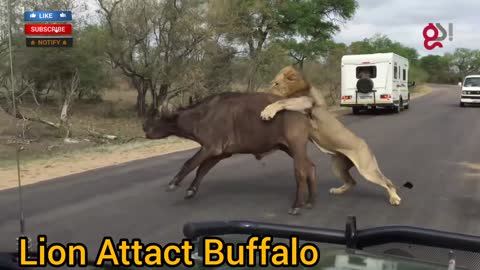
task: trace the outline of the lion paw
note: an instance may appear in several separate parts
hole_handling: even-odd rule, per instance
[[[343,194],[345,191],[343,189],[339,188],[332,188],[329,190],[330,194],[336,195]]]
[[[400,205],[401,201],[401,199],[398,195],[396,196],[391,196],[389,200],[390,204],[396,206]]]
[[[273,119],[276,114],[277,111],[276,110],[272,105],[268,105],[261,113],[261,118],[264,120],[269,120]]]
[[[332,188],[329,190],[330,194],[339,195],[344,193],[349,189],[350,189],[351,186],[344,185],[338,188]]]

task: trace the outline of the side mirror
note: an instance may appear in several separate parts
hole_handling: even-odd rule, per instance
[[[461,87],[462,86],[462,82],[459,82],[458,85],[459,86]]]

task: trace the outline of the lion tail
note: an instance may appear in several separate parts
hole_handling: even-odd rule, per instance
[[[402,187],[410,189],[412,189],[414,185],[410,182],[408,181],[406,182],[402,185]]]

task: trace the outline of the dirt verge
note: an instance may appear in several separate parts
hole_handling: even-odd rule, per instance
[[[54,157],[42,158],[32,160],[22,161],[21,166],[21,174],[22,184],[27,185],[50,179],[69,175],[103,167],[124,163],[129,161],[161,155],[196,148],[200,145],[192,141],[173,137],[159,141],[141,141],[120,145],[103,146],[92,148],[73,151],[70,153],[64,153]],[[0,169],[0,190],[17,187],[17,175],[16,164],[13,162]],[[427,86],[419,86],[412,95],[412,99],[418,98],[431,92],[431,88]],[[333,107],[329,110],[338,115],[343,115],[350,112],[350,108]]]

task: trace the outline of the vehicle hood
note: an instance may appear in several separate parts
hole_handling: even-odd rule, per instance
[[[318,269],[327,270],[353,269],[358,270],[381,270],[385,269],[404,270],[416,270],[420,269],[425,270],[431,270],[446,269],[447,260],[443,265],[433,263],[417,261],[418,260],[396,257],[389,255],[380,256],[356,250],[334,249],[329,250],[323,250],[320,261],[316,268]],[[457,267],[456,269],[462,269]]]
[[[480,91],[480,87],[474,86],[476,87],[463,87],[462,90],[465,91]]]
[[[417,261],[413,259],[405,259],[388,255],[381,256],[368,253],[362,251],[334,248],[328,248],[326,249],[321,249],[319,263],[315,266],[308,268],[316,270],[343,270],[347,269],[364,270],[382,270],[386,269],[397,270],[431,270],[446,269],[446,260],[444,265],[440,264]],[[205,270],[203,269],[233,270],[238,268],[225,265],[217,267],[204,267],[201,261],[196,261],[195,266],[191,267],[181,266],[175,267],[176,269]],[[265,268],[258,266],[256,267],[250,267],[240,268],[241,269],[280,269],[273,266]],[[306,269],[300,265],[297,267],[288,267],[288,269]],[[457,266],[456,270],[468,270]],[[161,267],[164,269],[173,269],[173,267]],[[136,269],[138,268],[132,267],[131,269]]]

